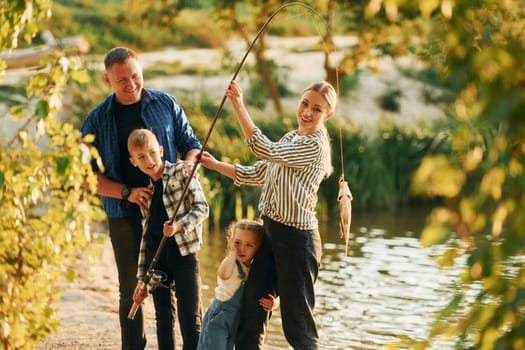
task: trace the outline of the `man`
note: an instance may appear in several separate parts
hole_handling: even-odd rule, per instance
[[[95,134],[94,146],[98,149],[104,169],[98,169],[98,193],[102,198],[102,206],[108,219],[110,237],[118,270],[119,290],[119,313],[122,343],[122,350],[141,350],[145,348],[146,342],[143,314],[140,308],[133,320],[128,320],[127,315],[133,304],[133,294],[136,283],[137,262],[142,231],[140,207],[146,208],[152,196],[152,190],[148,188],[148,176],[130,163],[127,145],[128,135],[136,128],[147,128],[153,132],[164,149],[164,159],[176,163],[178,153],[191,164],[196,164],[196,157],[200,151],[201,144],[195,136],[182,107],[178,105],[175,99],[166,93],[143,88],[142,68],[139,64],[137,54],[129,48],[119,47],[109,50],[104,59],[105,70],[104,81],[112,88],[113,93],[91,111],[81,128],[82,135]],[[202,311],[200,293],[194,306],[196,318],[185,329],[185,349],[197,344],[199,334]]]

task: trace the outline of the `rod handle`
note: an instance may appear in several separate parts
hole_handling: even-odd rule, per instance
[[[133,320],[139,307],[140,307],[140,304],[138,304],[134,302],[134,303],[129,312],[128,317],[129,320]]]

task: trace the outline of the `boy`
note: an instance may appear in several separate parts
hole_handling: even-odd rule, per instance
[[[153,194],[148,202],[147,210],[143,210],[143,234],[141,243],[137,276],[139,280],[133,298],[139,305],[147,295],[141,294],[143,279],[163,236],[168,237],[155,266],[155,271],[162,271],[163,283],[152,292],[156,316],[157,335],[159,350],[175,350],[175,306],[173,302],[172,292],[174,291],[177,302],[177,312],[183,340],[183,349],[195,349],[199,338],[202,314],[202,309],[198,255],[202,239],[202,223],[208,216],[209,208],[197,179],[188,175],[184,170],[183,162],[175,164],[162,160],[163,149],[152,132],[146,129],[136,129],[128,137],[128,147],[131,164],[149,176]],[[191,181],[186,194],[177,213],[174,213],[175,207],[181,199],[182,191],[187,181]]]

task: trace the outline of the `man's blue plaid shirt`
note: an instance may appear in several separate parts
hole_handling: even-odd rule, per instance
[[[174,163],[177,159],[177,154],[180,154],[181,158],[185,158],[187,152],[192,149],[200,149],[201,145],[199,141],[195,136],[183,109],[171,95],[155,90],[143,89],[141,109],[141,117],[146,128],[150,129],[156,136],[160,144],[164,149],[164,159]],[[103,162],[105,176],[112,180],[123,183],[123,178],[120,167],[121,161],[121,156],[119,149],[117,126],[113,107],[114,93],[92,110],[81,127],[82,135],[92,134],[96,136],[93,144],[97,149]],[[127,216],[127,211],[122,205],[121,200],[102,196],[102,207],[109,218],[121,218]]]

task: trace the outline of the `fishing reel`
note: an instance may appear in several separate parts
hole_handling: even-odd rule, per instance
[[[159,286],[163,288],[169,288],[168,286],[163,283],[163,282],[167,280],[167,274],[160,270],[152,270],[149,275],[149,279],[148,283],[149,289],[148,288],[149,293],[153,293]]]
[[[141,287],[142,292],[138,294],[142,296],[139,301],[135,300],[133,304],[128,315],[128,319],[133,320],[135,316],[137,311],[142,303],[147,294],[146,293],[146,288],[150,287],[148,288],[149,293],[153,293],[158,287],[170,288],[163,283],[167,278],[167,274],[160,270],[152,270],[147,272],[147,277]]]

